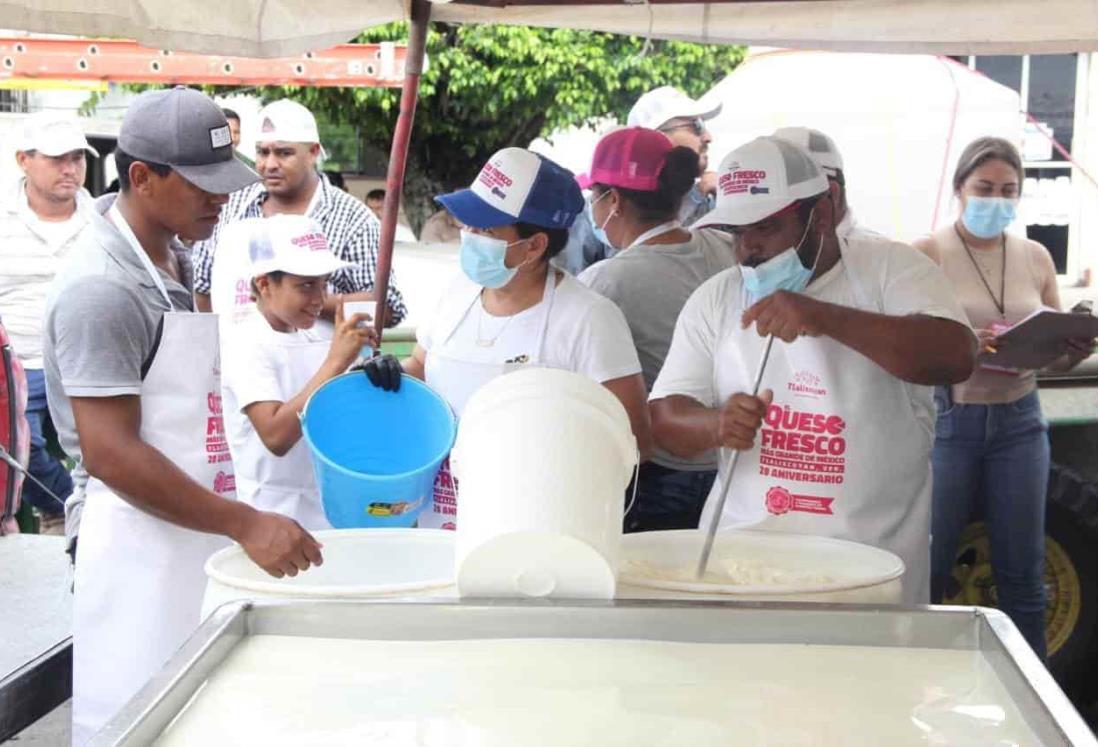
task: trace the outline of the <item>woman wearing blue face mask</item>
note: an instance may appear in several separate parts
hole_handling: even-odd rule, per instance
[[[615,249],[615,255],[586,268],[577,279],[619,305],[628,323],[639,355],[646,387],[651,390],[667,356],[677,319],[688,298],[702,283],[735,263],[733,244],[728,234],[718,230],[686,231],[677,219],[684,197],[694,185],[699,169],[699,156],[692,148],[676,147],[661,131],[632,126],[609,133],[598,142],[587,177],[581,177],[581,186],[590,186],[593,195],[588,207],[592,227],[603,243]],[[626,517],[626,531],[640,531],[696,528],[701,511],[716,475],[717,455],[712,451],[688,460],[659,449],[640,469],[634,506]]]
[[[629,415],[643,460],[651,449],[650,425],[641,368],[626,321],[616,305],[550,265],[550,259],[565,247],[568,228],[585,204],[573,174],[538,154],[519,148],[508,148],[495,153],[469,188],[436,198],[463,226],[460,250],[461,274],[441,299],[433,321],[419,329],[418,342],[412,356],[402,362],[403,372],[421,379],[445,397],[459,417],[469,397],[484,384],[512,368],[531,364],[579,372],[606,386],[620,400]],[[456,498],[448,469],[444,468],[436,485],[434,509],[421,514],[420,526],[455,528]],[[366,370],[375,384],[390,386],[400,380],[391,376],[394,361],[374,359]]]
[[[1045,498],[1050,456],[1046,424],[1038,401],[1035,372],[980,366],[966,382],[937,390],[938,416],[933,461],[934,473],[932,567],[932,602],[957,595],[959,583],[953,574],[961,532],[974,515],[983,515],[990,536],[992,561],[1000,607],[1010,616],[1036,652],[1045,656],[1044,617],[1046,602],[1043,582]],[[1061,308],[1053,260],[1043,245],[1006,230],[1015,218],[1024,173],[1018,149],[1006,140],[988,137],[975,140],[962,153],[952,181],[961,212],[957,220],[915,244],[942,267],[985,352],[995,352],[1000,333],[1041,307]],[[1054,367],[1065,371],[1088,357],[1095,342],[1081,339],[1068,344]]]

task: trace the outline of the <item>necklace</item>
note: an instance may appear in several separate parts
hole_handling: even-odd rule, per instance
[[[476,338],[475,343],[481,347],[488,348],[493,346],[507,328],[515,315],[508,316],[503,324],[495,335],[489,339],[482,336],[481,327],[485,316],[487,316],[483,306],[483,302],[478,303],[479,313],[477,321]]]
[[[989,282],[966,241],[960,231],[955,224],[954,229],[995,307],[999,312],[1001,318],[1005,319],[1005,283],[1006,261],[1006,242],[1005,233],[1001,235],[1002,262],[999,299],[996,299]]]

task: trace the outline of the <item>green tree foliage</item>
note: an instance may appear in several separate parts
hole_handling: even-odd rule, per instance
[[[741,62],[744,48],[655,41],[643,56],[644,39],[584,31],[506,26],[433,24],[428,39],[428,67],[422,77],[405,184],[406,212],[416,228],[432,210],[432,195],[468,184],[491,153],[506,146],[526,146],[533,138],[570,125],[583,125],[609,114],[623,122],[630,107],[643,92],[660,85],[672,85],[698,97]],[[329,124],[355,126],[364,142],[388,152],[399,106],[400,90],[368,88],[294,88],[260,89],[263,99],[287,96],[303,103]],[[356,42],[404,41],[407,37],[407,24],[391,24],[364,32]]]

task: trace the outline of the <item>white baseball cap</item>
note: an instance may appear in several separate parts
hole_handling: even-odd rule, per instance
[[[787,140],[807,151],[809,155],[826,174],[833,177],[843,170],[843,162],[841,154],[832,138],[819,130],[805,127],[785,127],[774,131],[773,136]]]
[[[255,138],[256,142],[270,142],[279,141],[293,143],[321,144],[315,118],[309,109],[294,101],[283,99],[269,104],[258,112],[258,125]]]
[[[332,253],[322,228],[316,221],[305,216],[292,214],[279,214],[266,218],[254,218],[247,221],[250,225],[247,231],[249,256],[251,261],[250,278],[278,271],[305,277],[321,277],[351,266],[351,263],[341,260]]]
[[[42,111],[31,115],[25,120],[20,138],[16,148],[17,151],[35,151],[47,156],[55,157],[79,150],[84,150],[98,157],[99,153],[89,145],[77,119],[69,114],[61,111]]]
[[[744,226],[758,222],[801,200],[828,192],[828,179],[805,150],[786,140],[772,136],[764,136],[751,141],[728,154],[722,161],[717,172],[716,207],[694,224],[692,228],[727,225]]]
[[[672,86],[662,86],[646,93],[639,98],[628,114],[627,127],[645,127],[651,129],[658,129],[669,121],[676,118],[699,118],[705,120],[713,118],[721,112],[722,104],[693,99]]]

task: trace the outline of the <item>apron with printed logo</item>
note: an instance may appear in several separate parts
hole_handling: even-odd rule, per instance
[[[549,267],[537,323],[538,335],[532,347],[530,357],[521,363],[471,361],[464,352],[470,342],[454,340],[455,334],[464,319],[480,302],[481,288],[477,287],[466,303],[445,328],[439,342],[427,355],[425,369],[425,383],[440,394],[449,404],[459,419],[469,398],[485,384],[515,367],[525,365],[538,365],[541,359],[552,305],[556,290],[556,272]],[[421,513],[417,526],[455,530],[458,486],[450,470],[449,457],[443,463],[436,480],[432,506]]]
[[[931,427],[919,421],[908,385],[854,350],[828,338],[803,337],[790,344],[776,340],[760,387],[775,393],[752,450],[741,453],[721,525],[758,524],[752,528],[840,538],[884,548],[900,556],[907,567],[903,582],[905,603],[928,602],[931,491],[930,454],[934,440]],[[730,329],[719,330],[713,383],[722,403],[735,392],[749,392],[766,342],[753,328],[741,329],[737,319]],[[882,304],[872,301],[844,261],[840,270],[846,274],[853,297],[842,303],[867,311],[882,314]],[[730,452],[721,449],[718,478],[703,513],[701,525],[706,527],[729,466]]]
[[[88,483],[75,570],[73,624],[73,745],[83,745],[144,685],[198,626],[206,580],[203,564],[211,554],[229,543],[225,538],[181,528],[136,508],[93,477]],[[157,449],[200,485],[227,498],[234,498],[234,474],[222,417],[217,318],[213,315],[169,311],[164,314],[159,344],[141,387],[141,440]],[[116,207],[110,217],[144,265],[170,309],[172,304],[160,275]]]

